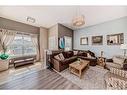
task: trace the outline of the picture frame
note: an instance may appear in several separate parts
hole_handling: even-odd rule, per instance
[[[80,45],[88,45],[88,37],[83,37],[81,38],[80,39]]]
[[[118,33],[120,34],[115,34],[107,35],[107,45],[120,45],[124,43],[124,34],[122,33]]]
[[[103,36],[92,36],[92,45],[103,45]]]

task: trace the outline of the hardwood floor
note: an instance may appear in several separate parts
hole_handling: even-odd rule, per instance
[[[74,84],[70,81],[66,79],[57,73],[53,71],[51,71],[47,69],[45,70],[43,70],[35,72],[29,74],[24,76],[20,76],[20,77],[5,83],[1,85],[0,84],[0,89],[11,89],[15,90],[16,89],[21,90],[26,89],[30,90],[29,89],[33,90],[32,89],[38,90],[36,89],[62,89],[60,90],[65,89],[81,89],[81,88]]]

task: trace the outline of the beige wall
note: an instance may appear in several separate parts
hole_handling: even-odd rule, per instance
[[[58,24],[58,38],[65,37],[63,36],[72,37],[72,50],[73,48],[73,30],[61,24]]]
[[[64,37],[65,36],[72,37],[72,39],[73,41],[73,30],[64,26],[65,25],[59,24],[57,24],[55,25],[50,28],[49,27],[48,34],[48,39],[52,37],[55,37],[55,39],[54,43],[52,41],[51,43],[49,39],[48,42],[48,49],[52,50],[58,50],[59,49],[58,46],[58,38]],[[55,44],[53,45],[56,46],[52,49],[51,47],[51,44]],[[72,46],[73,46],[73,42],[72,42]],[[74,47],[72,47],[72,48],[73,48]]]
[[[40,28],[40,60],[42,61],[44,58],[44,50],[47,49],[48,49],[48,29],[41,27]]]
[[[65,25],[59,24],[58,25],[58,31],[59,29],[58,36],[60,38],[65,36],[72,37],[73,37],[73,30],[69,28],[64,26]]]
[[[48,40],[48,49],[57,50],[58,50],[58,25],[59,24],[55,25],[50,28],[49,27],[48,34],[48,39],[51,37],[55,37],[55,42],[53,43],[49,41],[51,40]],[[54,44],[55,47],[52,49],[50,45],[53,44]]]

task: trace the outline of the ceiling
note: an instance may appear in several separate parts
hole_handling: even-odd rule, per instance
[[[6,18],[17,21],[32,25],[40,27],[40,26],[44,27],[49,28],[57,23],[60,23],[75,30],[75,29],[79,29],[72,25],[72,20],[77,14],[83,14],[85,17],[85,25],[78,28],[81,28],[97,24],[112,20],[117,19],[122,17],[127,16],[127,7],[123,6],[79,6],[81,7],[73,6],[0,6],[0,16]],[[35,23],[31,23],[26,21],[27,16],[28,16],[32,17],[36,19],[36,21]],[[77,11],[78,9],[78,13]]]

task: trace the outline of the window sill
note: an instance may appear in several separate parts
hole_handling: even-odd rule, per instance
[[[18,55],[10,56],[10,60],[11,59],[19,57],[23,57],[27,56],[25,57],[30,56],[36,56],[36,54],[31,54],[27,55]]]

